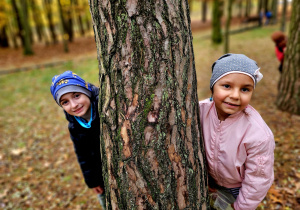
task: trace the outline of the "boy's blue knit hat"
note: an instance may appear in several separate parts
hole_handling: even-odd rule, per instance
[[[259,71],[260,69],[255,61],[242,54],[233,54],[229,53],[222,56],[216,61],[214,63],[212,66],[212,75],[210,81],[210,89],[212,90],[213,87],[216,82],[223,77],[231,73],[240,73],[245,74],[251,77],[254,82],[254,87],[261,80],[263,76]]]
[[[83,80],[83,79],[76,74],[71,71],[65,71],[65,72],[59,75],[55,75],[52,79],[52,83],[50,89],[52,95],[57,104],[61,106],[60,103],[60,98],[65,94],[71,92],[79,92],[91,97],[91,85]]]

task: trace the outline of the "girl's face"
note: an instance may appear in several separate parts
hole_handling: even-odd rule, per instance
[[[81,117],[87,120],[88,121],[90,120],[90,116],[91,112],[90,111],[90,105],[91,105],[89,97],[82,93],[78,92],[71,92],[63,95],[60,99],[60,103],[63,109],[69,114],[74,116]]]
[[[250,101],[254,90],[254,83],[250,76],[240,73],[232,73],[223,77],[217,81],[213,87],[213,97],[218,115],[219,120],[223,121],[230,115],[242,110],[246,108]]]

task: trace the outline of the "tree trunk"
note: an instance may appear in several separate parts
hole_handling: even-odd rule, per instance
[[[251,4],[251,0],[246,0],[245,16],[245,17],[249,17],[251,15],[251,11],[252,5]]]
[[[0,47],[7,48],[9,47],[9,43],[8,38],[6,31],[6,26],[7,25],[3,26],[2,27],[0,30]]]
[[[34,54],[32,49],[31,42],[31,36],[29,23],[28,12],[28,4],[27,0],[23,0],[22,2],[21,0],[22,6],[22,25],[24,29],[24,52],[23,50],[24,55],[30,55]]]
[[[22,32],[24,31],[22,23],[22,19],[21,19],[19,10],[17,4],[16,0],[11,0],[13,10],[14,10],[16,20],[18,27],[18,35],[21,40],[22,46],[26,45],[25,44],[25,41],[24,36]]]
[[[281,15],[280,30],[283,32],[285,32],[286,18],[287,4],[287,0],[284,0],[283,3],[282,13]]]
[[[42,20],[41,13],[40,9],[39,9],[36,1],[34,0],[30,0],[30,5],[32,10],[33,18],[35,25],[36,31],[38,36],[38,40],[41,42],[44,39],[46,43],[48,42],[47,38],[44,32],[44,29]]]
[[[225,54],[229,52],[229,41],[230,25],[232,14],[232,5],[234,0],[229,0],[227,4],[228,4],[227,11],[227,17],[225,31],[224,35],[225,40],[224,45],[224,52]]]
[[[236,3],[238,3],[238,13],[237,17],[241,18],[242,16],[243,6],[243,2],[244,1],[240,0]]]
[[[260,17],[259,24],[260,28],[263,24],[262,22],[263,20],[264,15],[263,8],[263,0],[258,0],[257,11],[258,16]]]
[[[53,20],[52,10],[51,6],[52,4],[52,0],[44,0],[44,4],[46,12],[46,14],[48,22],[51,35],[52,41],[55,45],[57,42],[57,36],[55,30],[55,26]]]
[[[68,42],[67,41],[69,37],[67,33],[66,32],[65,24],[63,16],[62,6],[60,0],[56,0],[58,1],[58,6],[59,12],[61,23],[62,39],[63,42],[64,52],[68,52],[69,50],[68,46]]]
[[[272,3],[272,18],[271,22],[272,24],[276,24],[277,22],[277,16],[278,4],[278,0],[273,0]]]
[[[78,25],[81,36],[84,36],[85,32],[84,30],[82,18],[81,11],[82,10],[80,5],[79,7],[79,5],[78,0],[76,0],[74,1],[75,13],[75,17],[79,18],[78,19]]]
[[[221,19],[223,11],[223,4],[224,4],[223,0],[213,0],[213,4],[212,25],[212,41],[214,44],[218,44],[222,43],[222,38],[221,23]]]
[[[207,178],[205,164],[205,157],[200,126],[196,76],[189,13],[187,1],[107,1],[89,0],[98,55],[100,88],[99,99],[100,128],[101,132],[100,138],[107,205],[107,209],[206,209],[207,203]]]
[[[279,83],[279,89],[277,99],[277,107],[281,110],[286,111],[290,113],[300,115],[300,49],[300,12],[299,14],[300,8],[300,1],[293,1],[292,6],[292,14],[290,22],[290,28],[287,47],[285,54],[284,60],[283,69]]]
[[[207,0],[202,0],[202,22],[205,23],[207,19]]]

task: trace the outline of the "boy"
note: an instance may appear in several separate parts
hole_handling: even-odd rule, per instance
[[[67,71],[60,75],[57,75],[52,78],[52,83],[50,89],[53,97],[57,104],[63,108],[66,118],[69,122],[68,129],[69,127],[70,136],[74,146],[75,152],[83,174],[85,182],[89,188],[92,188],[98,196],[102,208],[105,209],[105,205],[104,186],[102,174],[102,168],[100,152],[100,123],[98,111],[98,101],[99,89],[93,85],[84,81],[81,77],[71,71]]]

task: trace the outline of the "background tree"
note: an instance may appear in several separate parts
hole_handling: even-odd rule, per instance
[[[281,16],[280,26],[280,30],[283,32],[285,32],[286,17],[287,7],[287,0],[283,0],[283,4]]]
[[[44,28],[42,18],[42,11],[40,9],[39,5],[36,0],[29,0],[30,7],[32,12],[32,18],[35,24],[35,26],[36,32],[38,36],[38,40],[41,42],[43,39],[47,44],[48,42],[45,32],[44,34]]]
[[[207,1],[209,0],[202,0],[202,21],[203,23],[206,22],[207,18]]]
[[[225,37],[224,48],[224,53],[228,53],[229,51],[229,43],[230,29],[230,25],[232,14],[232,5],[234,1],[235,0],[229,0],[227,3],[227,16],[225,28],[224,39]]]
[[[11,0],[12,6],[14,13],[18,28],[17,30],[19,31],[17,33],[19,37],[21,40],[23,48],[25,45],[25,39],[23,34],[24,28],[23,30],[22,20],[20,16],[20,14],[16,0]]]
[[[5,48],[9,46],[7,32],[8,18],[6,13],[7,7],[8,6],[6,2],[2,1],[1,3],[0,1],[0,47],[5,47]]]
[[[300,8],[300,1],[293,1],[292,6],[292,14],[290,22],[290,28],[289,32],[287,48],[285,52],[284,62],[283,69],[279,83],[279,89],[277,99],[277,107],[281,110],[289,112],[295,114],[300,115],[300,49],[300,12],[299,14]]]
[[[223,0],[213,0],[212,18],[212,42],[216,44],[218,44],[222,43],[222,39],[221,22],[221,18],[223,14],[223,7],[224,3]]]
[[[99,106],[101,137],[101,146],[107,205],[107,209],[206,209],[207,194],[206,189],[206,173],[203,147],[200,130],[197,88],[189,13],[187,1],[105,1],[89,0],[94,29],[98,55],[100,88],[99,99]]]
[[[278,4],[278,0],[273,0],[272,3],[271,7],[272,15],[272,19],[271,23],[274,24],[278,23],[277,22],[277,16]]]
[[[22,24],[24,31],[23,30],[24,38],[24,55],[30,55],[34,54],[32,49],[31,40],[31,35],[29,23],[28,12],[28,4],[27,0],[23,0],[22,2],[21,0],[22,16]]]
[[[65,24],[64,18],[63,15],[63,11],[62,7],[61,2],[60,0],[57,0],[58,4],[59,12],[61,23],[61,29],[62,39],[65,53],[66,52],[70,51],[69,50],[67,41],[69,37],[68,33],[65,31],[67,31]]]
[[[57,42],[57,37],[55,29],[55,25],[53,20],[52,3],[54,1],[50,0],[44,0],[44,6],[49,27],[52,40],[52,41],[55,45]]]
[[[245,14],[245,18],[246,17],[250,16],[252,4],[251,6],[251,0],[246,0]]]

